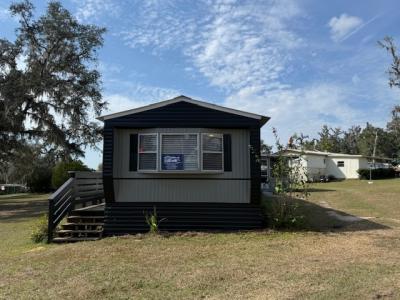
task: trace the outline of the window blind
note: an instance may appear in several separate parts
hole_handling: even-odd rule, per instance
[[[202,135],[202,169],[208,171],[223,171],[223,136],[220,134],[216,134],[206,133]]]
[[[161,134],[161,170],[198,170],[199,166],[198,135],[196,134]]]
[[[138,150],[139,156],[139,170],[157,170],[157,134],[140,134],[139,137],[139,152]]]

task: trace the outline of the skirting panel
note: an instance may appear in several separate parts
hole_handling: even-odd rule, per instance
[[[104,230],[104,234],[108,236],[149,232],[149,227],[146,222],[145,216],[156,212],[159,223],[159,229],[166,231],[225,231],[261,229],[264,225],[264,218],[260,207],[255,205],[247,204],[209,203],[143,203],[120,203],[116,202],[106,204],[105,211]]]

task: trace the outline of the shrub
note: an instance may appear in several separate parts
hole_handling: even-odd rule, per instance
[[[377,169],[371,169],[373,170],[367,169],[361,169],[357,170],[358,173],[360,177],[360,179],[370,179],[370,172],[371,174],[372,179],[381,179],[394,178],[396,173],[394,169],[392,168],[379,168]]]
[[[329,176],[328,174],[328,181],[334,181],[338,180],[335,176],[330,174]]]
[[[32,171],[32,172],[27,178],[27,187],[28,185],[30,191],[40,193],[45,192],[49,192],[52,190],[52,186],[51,182],[52,178],[52,172],[50,167],[46,166],[35,166]]]
[[[79,160],[75,161],[67,162],[61,162],[56,165],[53,169],[51,181],[53,188],[57,189],[58,188],[67,181],[70,177],[70,176],[67,171],[90,171],[90,170],[84,163]]]
[[[31,240],[36,243],[40,243],[45,241],[47,239],[48,231],[48,217],[46,214],[40,217],[39,217],[34,226],[31,234]]]
[[[305,218],[299,210],[299,205],[292,199],[282,196],[277,196],[279,197],[270,198],[263,200],[262,205],[266,215],[268,224],[271,227],[275,229],[299,229],[304,228],[305,224]]]

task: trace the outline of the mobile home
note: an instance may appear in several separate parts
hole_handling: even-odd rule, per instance
[[[104,124],[103,179],[105,198],[105,209],[104,232],[109,235],[146,231],[145,214],[156,211],[159,218],[164,220],[159,225],[166,230],[199,230],[208,229],[215,230],[248,229],[260,227],[263,223],[259,205],[260,199],[260,166],[258,157],[260,152],[260,128],[268,121],[268,117],[232,109],[192,99],[184,95],[172,99],[142,107],[100,117]]]
[[[359,177],[357,170],[362,169],[367,169],[371,167],[380,168],[389,168],[391,159],[387,158],[377,157],[326,152],[292,149],[287,149],[282,152],[283,155],[293,157],[294,159],[298,159],[308,179],[313,180],[319,180],[320,176],[332,176],[338,179],[358,179]]]

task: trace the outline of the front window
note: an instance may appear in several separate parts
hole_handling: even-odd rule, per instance
[[[223,134],[219,134],[203,133],[202,136],[202,169],[205,171],[223,171]]]
[[[138,170],[147,171],[153,171],[157,170],[157,155],[158,151],[157,134],[141,134],[137,137],[139,138],[138,157]]]
[[[223,139],[223,134],[205,133],[147,133],[138,135],[138,171],[181,172],[222,172],[224,168]]]
[[[195,171],[199,170],[199,159],[198,138],[198,134],[161,134],[161,154],[160,156],[161,162],[160,166],[162,171]]]
[[[338,167],[344,167],[344,161],[338,161],[337,164]]]

